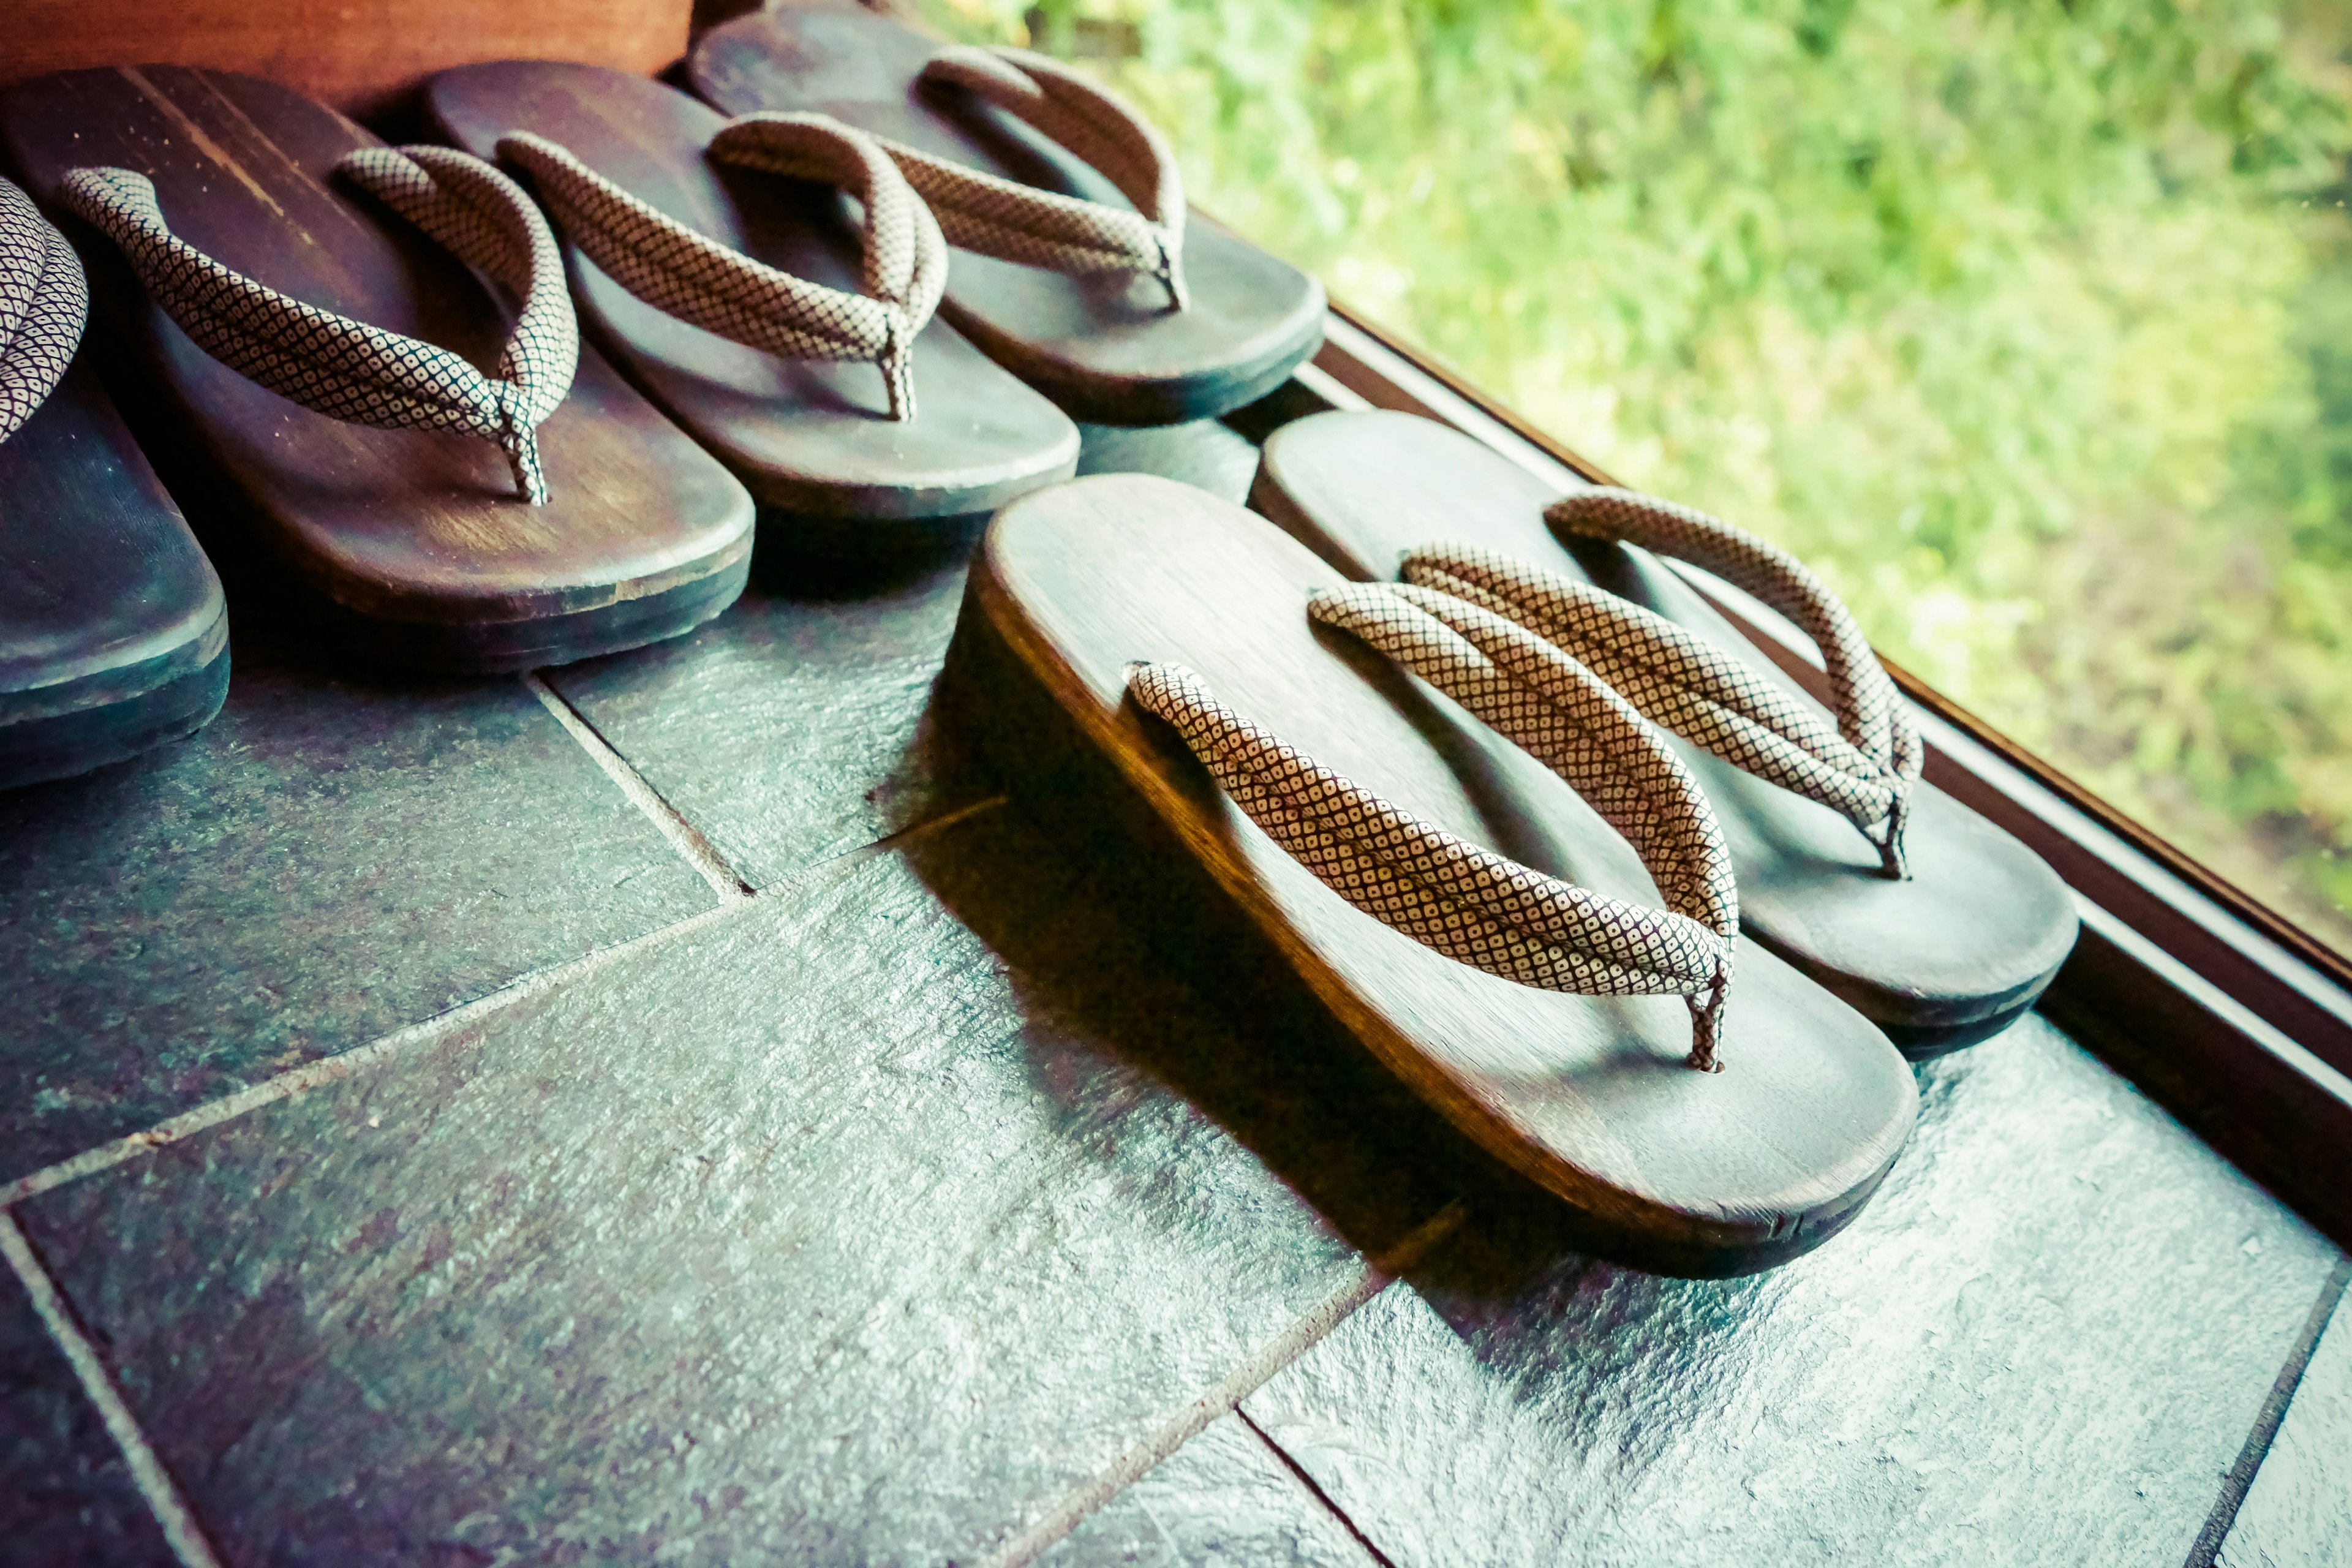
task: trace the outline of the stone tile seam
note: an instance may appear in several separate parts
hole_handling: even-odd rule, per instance
[[[2352,1258],[2339,1255],[2318,1293],[2299,1336],[2290,1350],[2233,1465],[2225,1474],[2214,1505],[2189,1550],[2183,1568],[2211,1568],[2230,1533],[2237,1515],[2283,1424],[2310,1362],[2352,1279]]]
[[[752,897],[753,889],[712,846],[707,837],[636,771],[593,724],[548,683],[540,671],[525,671],[520,681],[636,808],[654,825],[675,852],[698,872],[723,901],[739,901]]]
[[[1397,1568],[1393,1562],[1288,1451],[1274,1439],[1249,1413],[1244,1405],[1237,1404],[1234,1414],[1322,1508],[1344,1528],[1377,1568]]]
[[[0,1249],[28,1294],[35,1308],[124,1458],[135,1486],[153,1514],[169,1547],[185,1568],[220,1568],[220,1563],[189,1508],[121,1396],[112,1379],[11,1211],[0,1210]]]
[[[512,980],[497,990],[342,1052],[293,1068],[18,1178],[0,1189],[0,1219],[20,1203],[177,1142],[294,1095],[352,1077],[406,1049],[437,1041],[524,1002],[572,984],[629,957],[666,946],[845,874],[869,859],[892,852],[1003,805],[1008,797],[999,795],[940,815],[874,842],[813,865],[776,883],[634,938]]]
[[[1098,1474],[1065,1496],[1055,1506],[985,1562],[984,1568],[1024,1568],[1074,1531],[1083,1521],[1222,1416],[1237,1409],[1241,1401],[1333,1331],[1352,1313],[1419,1263],[1459,1228],[1467,1214],[1462,1199],[1452,1200],[1378,1258],[1362,1258],[1353,1278],[1213,1385],[1179,1408],[1149,1435]]]

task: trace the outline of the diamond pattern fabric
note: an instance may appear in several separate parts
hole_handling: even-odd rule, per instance
[[[1012,114],[1108,177],[1133,205],[1134,211],[1049,192],[986,173],[887,138],[877,138],[932,210],[950,244],[1003,259],[1076,275],[1138,271],[1160,279],[1179,311],[1190,306],[1181,262],[1186,210],[1181,175],[1171,149],[1159,132],[1121,99],[1051,58],[1008,47],[957,47],[941,49],[927,62],[920,79],[927,84],[959,88]]]
[[[1456,596],[1410,584],[1375,584],[1325,590],[1309,602],[1312,619],[1348,631],[1432,684],[1559,773],[1639,852],[1669,908],[1727,939],[1738,929],[1738,895],[1722,835],[1700,784],[1639,712],[1590,668],[1559,647],[1499,615]]]
[[[1682,994],[1694,1015],[1692,1067],[1718,1071],[1717,1047],[1738,920],[1736,889],[1720,831],[1695,780],[1650,724],[1576,660],[1500,616],[1438,592],[1400,584],[1358,584],[1318,593],[1308,606],[1313,618],[1350,632],[1413,670],[1555,769],[1636,847],[1670,907],[1653,909],[1568,883],[1470,843],[1353,783],[1219,701],[1195,672],[1171,662],[1129,667],[1128,688],[1143,708],[1170,722],[1243,813],[1347,902],[1446,956],[1527,986],[1587,995]]]
[[[38,409],[68,369],[86,321],[88,300],[86,279],[79,258],[65,237],[43,217],[30,197],[12,183],[0,178],[0,441],[5,441]]]
[[[272,391],[328,417],[379,427],[455,430],[498,443],[526,500],[543,505],[549,495],[535,429],[565,397],[578,362],[578,333],[556,247],[543,218],[520,187],[486,163],[446,147],[355,149],[335,168],[397,211],[463,260],[513,289],[522,302],[492,377],[448,350],[295,300],[206,256],[173,234],[150,180],[121,167],[69,171],[61,191],[68,206],[118,244],[160,308],[207,353]]]
[[[824,361],[871,361],[883,370],[893,420],[916,417],[911,357],[914,340],[934,312],[946,279],[947,247],[938,222],[874,139],[822,115],[762,113],[733,121],[711,142],[708,154],[714,161],[837,186],[857,197],[863,212],[863,295],[846,293],[794,277],[694,232],[593,171],[562,146],[533,134],[513,132],[500,140],[498,152],[531,174],[541,197],[567,238],[620,285],[658,310],[738,343],[788,357]]]
[[[1887,875],[1905,876],[1903,834],[1910,796],[1922,773],[1923,746],[1897,692],[1843,605],[1817,577],[1784,552],[1701,512],[1626,490],[1595,489],[1567,498],[1547,510],[1548,521],[1572,535],[1638,544],[1714,571],[1780,611],[1813,637],[1823,650],[1836,707],[1836,727],[1745,660],[1693,635],[1687,629],[1597,586],[1494,552],[1444,542],[1425,546],[1406,557],[1402,578],[1476,604],[1574,653],[1650,720],[1743,770],[1841,812],[1879,849]]]

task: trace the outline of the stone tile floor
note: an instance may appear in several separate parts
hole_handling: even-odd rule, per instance
[[[1038,815],[974,764],[932,703],[972,530],[853,569],[806,557],[778,521],[742,605],[690,638],[520,679],[420,683],[323,669],[241,620],[228,709],[195,741],[82,781],[0,796],[0,1563],[2339,1563],[2352,1559],[2352,1332],[2340,1255],[2043,1021],[1923,1069],[1920,1131],[1863,1220],[1823,1250],[1769,1276],[1710,1284],[1653,1279],[1583,1257],[1559,1211],[1474,1151],[1318,1017],[1262,952],[1192,922],[1153,851]],[[1165,471],[1240,499],[1255,459],[1235,423],[1088,436],[1087,467]]]

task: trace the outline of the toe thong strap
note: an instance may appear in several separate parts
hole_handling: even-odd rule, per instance
[[[1181,261],[1186,207],[1181,179],[1172,150],[1158,130],[1119,97],[1046,56],[1007,47],[942,48],[925,64],[923,82],[960,88],[1018,118],[1102,174],[1133,204],[1133,210],[1045,191],[887,139],[882,143],[936,214],[948,240],[959,247],[1010,261],[1079,275],[1133,271],[1160,279],[1180,312],[1190,305]]]
[[[43,404],[68,366],[85,325],[88,301],[86,279],[79,258],[65,237],[41,216],[32,200],[18,186],[0,177],[0,441],[5,441]]]
[[[393,207],[459,258],[513,289],[523,302],[491,377],[453,352],[295,300],[213,259],[172,232],[150,180],[128,169],[98,167],[71,170],[62,186],[65,203],[118,245],[158,306],[207,353],[270,390],[326,416],[376,427],[451,429],[492,441],[505,452],[520,492],[535,505],[549,497],[536,437],[537,426],[563,401],[578,362],[578,333],[555,245],[539,211],[517,185],[485,162],[445,147],[355,149],[336,168]]]
[[[938,224],[876,141],[826,116],[759,113],[730,122],[709,144],[711,160],[838,186],[857,197],[863,211],[863,294],[827,288],[771,267],[686,226],[589,168],[563,146],[529,132],[509,132],[497,145],[500,155],[527,171],[565,237],[619,285],[660,310],[735,342],[785,357],[830,362],[873,362],[883,370],[893,420],[911,420],[916,413],[911,359],[913,340],[931,317],[944,285],[948,254]]]
[[[1835,729],[1813,708],[1744,659],[1656,614],[1591,584],[1496,553],[1446,543],[1425,547],[1407,558],[1405,577],[1481,602],[1575,653],[1653,721],[1749,773],[1837,810],[1872,840],[1889,876],[1905,876],[1904,828],[1923,763],[1923,747],[1898,693],[1842,602],[1811,572],[1783,551],[1699,512],[1624,491],[1598,489],[1569,497],[1547,510],[1552,524],[1576,536],[1633,543],[1696,563],[1753,594],[1804,628],[1822,648],[1835,705]]]
[[[1177,664],[1138,664],[1129,670],[1129,689],[1143,708],[1170,722],[1242,812],[1349,904],[1449,957],[1530,987],[1589,995],[1682,994],[1695,1018],[1691,1066],[1717,1071],[1717,1050],[1738,925],[1737,900],[1720,833],[1696,783],[1652,728],[1587,671],[1506,621],[1444,595],[1385,585],[1361,585],[1318,594],[1309,610],[1316,619],[1351,631],[1447,689],[1577,784],[1640,851],[1670,907],[1650,908],[1568,883],[1470,843],[1360,786],[1221,703],[1196,674]]]

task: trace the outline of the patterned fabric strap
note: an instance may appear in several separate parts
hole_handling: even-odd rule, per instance
[[[824,115],[758,113],[732,122],[710,142],[708,156],[716,161],[843,187],[858,198],[864,212],[863,296],[814,284],[751,258],[688,228],[591,170],[565,148],[533,134],[512,132],[498,142],[499,154],[528,171],[564,236],[620,285],[658,310],[730,340],[765,352],[799,359],[875,362],[884,374],[893,420],[912,420],[916,411],[911,368],[912,342],[934,312],[945,280],[948,251],[938,223],[876,141]]]
[[[529,196],[491,165],[449,148],[414,146],[355,149],[335,166],[466,262],[514,290],[522,303],[491,377],[455,353],[302,302],[220,264],[173,234],[148,178],[121,168],[80,168],[67,174],[62,195],[73,211],[116,241],[157,303],[199,346],[232,368],[298,404],[332,418],[377,427],[448,429],[495,441],[507,457],[520,491],[535,506],[549,499],[535,430],[566,396],[578,361],[578,331],[552,237]]]
[[[1738,924],[1737,895],[1719,830],[1696,782],[1644,721],[1587,670],[1504,619],[1441,594],[1399,585],[1367,584],[1324,592],[1309,606],[1314,618],[1354,633],[1436,684],[1563,773],[1639,850],[1670,907],[1656,910],[1577,887],[1477,847],[1359,786],[1219,703],[1195,674],[1176,664],[1131,666],[1128,684],[1141,706],[1171,723],[1242,811],[1348,902],[1449,957],[1523,984],[1585,995],[1683,994],[1694,1016],[1692,1067],[1719,1071],[1717,1050]]]
[[[956,246],[1013,262],[1074,274],[1140,272],[1160,279],[1180,312],[1190,305],[1181,261],[1186,210],[1181,180],[1172,151],[1160,132],[1121,99],[1047,56],[1007,47],[954,47],[933,54],[921,74],[923,83],[959,87],[1017,117],[1107,176],[1133,205],[1133,210],[1048,192],[887,139],[878,139],[935,213],[948,239]]]
[[[49,224],[21,188],[0,177],[0,441],[5,441],[37,410],[67,370],[85,324],[89,298],[80,261],[65,237]]]
[[[1901,876],[1903,809],[1913,781],[1853,747],[1811,706],[1800,700],[1745,661],[1656,614],[1585,582],[1535,567],[1507,556],[1459,545],[1430,545],[1409,554],[1402,571],[1405,581],[1460,597],[1512,621],[1572,653],[1652,721],[1749,773],[1837,810],[1877,846],[1890,875]]]
[[[1572,536],[1633,544],[1700,566],[1753,595],[1799,626],[1821,648],[1833,699],[1839,743],[1832,743],[1814,712],[1748,666],[1657,616],[1590,587],[1501,558],[1454,552],[1530,584],[1511,596],[1545,623],[1536,628],[1575,647],[1653,719],[1738,766],[1840,810],[1873,840],[1889,877],[1905,877],[1904,827],[1924,761],[1924,746],[1895,688],[1842,601],[1808,568],[1785,551],[1696,510],[1619,488],[1597,488],[1567,496],[1546,509],[1547,522]]]

